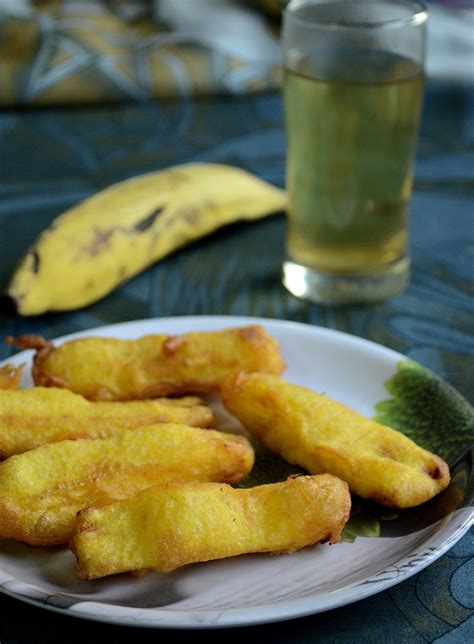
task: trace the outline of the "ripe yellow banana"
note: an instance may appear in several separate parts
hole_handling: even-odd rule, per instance
[[[227,224],[242,220],[257,219],[286,208],[286,197],[283,191],[238,168],[217,164],[202,164],[178,165],[163,171],[150,173],[117,183],[89,198],[60,215],[39,237],[20,262],[7,289],[7,294],[13,299],[18,313],[27,316],[46,312],[76,309],[98,300],[126,280],[178,248]]]

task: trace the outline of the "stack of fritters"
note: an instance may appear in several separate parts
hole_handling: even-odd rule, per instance
[[[279,377],[285,366],[275,340],[259,325],[210,332],[191,333],[179,336],[151,335],[133,340],[83,338],[56,347],[38,336],[25,336],[8,342],[36,350],[32,371],[36,387],[17,391],[22,371],[12,367],[0,368],[0,456],[8,457],[0,466],[0,536],[18,539],[34,545],[69,543],[77,558],[76,575],[92,579],[119,572],[149,569],[166,572],[187,564],[252,552],[288,552],[322,541],[338,542],[350,511],[350,491],[388,506],[402,508],[422,504],[449,485],[448,465],[400,433],[368,419],[321,394],[291,384]],[[255,438],[293,464],[302,466],[311,474],[241,491],[230,487],[250,473],[255,456],[247,438],[207,429],[215,424],[212,411],[197,397],[151,399],[159,396],[220,393],[225,407]]]

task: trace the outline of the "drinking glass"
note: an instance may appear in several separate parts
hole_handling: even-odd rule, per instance
[[[410,263],[408,244],[408,207],[412,188],[414,153],[423,96],[426,10],[421,2],[398,0],[292,0],[285,9],[283,29],[284,69],[284,99],[288,147],[286,176],[289,204],[287,227],[287,256],[283,268],[283,283],[294,295],[321,303],[338,304],[379,300],[401,293],[409,283]]]

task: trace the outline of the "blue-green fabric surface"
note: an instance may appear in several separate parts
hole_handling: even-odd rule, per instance
[[[279,281],[284,248],[284,218],[280,215],[255,223],[234,225],[192,245],[157,264],[98,303],[80,311],[29,318],[0,316],[0,336],[30,332],[52,337],[113,322],[161,316],[207,314],[253,315],[295,320],[349,332],[392,348],[429,367],[473,402],[474,360],[473,314],[474,234],[474,87],[428,85],[418,152],[415,189],[411,207],[411,229],[413,272],[410,288],[401,296],[377,305],[328,308],[299,301],[286,293]],[[177,163],[200,160],[237,164],[276,184],[283,186],[285,147],[281,101],[278,95],[255,96],[124,106],[109,108],[0,112],[0,288],[4,286],[18,258],[39,232],[64,209],[114,181]],[[277,624],[206,633],[209,641],[238,638],[264,642],[420,642],[461,643],[474,641],[474,536],[472,531],[439,560],[407,581],[369,599],[323,614]],[[38,609],[0,595],[0,638],[1,642],[80,639],[85,641],[172,638],[176,635],[91,623]],[[0,359],[8,356],[11,350],[0,344]]]

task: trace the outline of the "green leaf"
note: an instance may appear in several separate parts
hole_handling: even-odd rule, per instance
[[[342,541],[348,541],[352,542],[356,536],[371,537],[376,537],[380,536],[380,523],[377,518],[368,514],[363,513],[355,516],[351,516],[344,528],[342,537]]]
[[[421,446],[439,455],[449,463],[474,441],[474,410],[464,398],[448,384],[420,365],[408,359],[400,362],[397,366],[397,372],[384,385],[393,398],[377,403],[375,407],[376,413],[375,420],[402,432]]]

